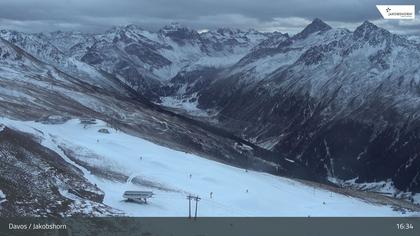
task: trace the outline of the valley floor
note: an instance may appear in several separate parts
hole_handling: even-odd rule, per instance
[[[188,216],[188,201],[185,197],[189,194],[197,195],[203,199],[198,204],[198,216],[396,216],[419,215],[419,213],[395,211],[391,206],[387,205],[374,204],[333,191],[308,185],[302,182],[258,172],[248,171],[213,161],[191,154],[173,150],[152,143],[143,139],[114,130],[101,121],[91,125],[84,125],[77,119],[70,120],[62,124],[46,124],[29,121],[17,121],[4,118],[0,118],[0,123],[8,127],[32,134],[39,138],[44,146],[57,152],[63,159],[81,169],[88,180],[96,185],[105,192],[104,204],[121,211],[127,216]],[[147,205],[127,202],[122,197],[123,192],[128,190],[140,190],[153,191],[155,195]]]

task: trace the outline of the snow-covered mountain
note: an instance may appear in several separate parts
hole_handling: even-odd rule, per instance
[[[88,45],[92,37],[91,35],[74,32],[57,32],[45,34],[41,33],[34,34],[26,33],[10,30],[0,30],[0,37],[15,46],[19,47],[18,51],[23,51],[31,57],[36,58],[37,61],[43,62],[64,72],[67,74],[81,79],[88,83],[113,90],[119,86],[115,87],[113,82],[109,83],[114,79],[108,79],[114,76],[96,69],[88,64],[83,62],[78,59],[79,49],[81,49],[77,46],[83,43]],[[70,43],[70,46],[64,47],[65,43]],[[106,79],[103,77],[109,77]]]
[[[252,188],[237,182],[254,183],[256,192],[263,193],[264,199],[282,205],[295,194],[300,195],[295,204],[332,196],[325,189],[339,193],[330,206],[304,207],[296,215],[335,215],[361,204],[339,194],[342,190],[319,184],[321,198],[311,197],[307,185],[266,174],[245,171],[241,168],[263,171],[271,174],[323,182],[329,180],[344,186],[350,185],[372,190],[388,190],[417,198],[420,191],[420,126],[419,71],[420,47],[418,43],[365,22],[354,31],[333,28],[317,18],[301,32],[293,36],[277,32],[271,33],[222,28],[201,33],[178,24],[171,24],[153,33],[135,25],[114,27],[104,33],[96,34],[61,32],[31,34],[7,30],[0,30],[0,136],[1,156],[0,207],[9,215],[135,215],[125,203],[119,202],[120,192],[128,187],[136,189],[146,188],[183,199],[186,193],[205,195],[214,188],[227,194],[219,199],[207,199],[205,215],[274,215],[280,215],[279,210],[290,214],[292,209],[274,208],[262,204],[257,208],[246,207],[254,196],[238,193],[239,188]],[[374,211],[371,215],[394,215],[388,208],[373,206],[369,203],[392,204],[397,208],[416,210],[415,205],[374,196],[353,215],[369,215],[367,209]],[[180,200],[167,201],[159,199],[150,211],[139,215],[181,215],[182,209],[171,206],[182,204]],[[35,179],[46,189],[36,190],[25,184],[20,190],[14,186],[26,179]],[[231,210],[215,206],[234,202],[236,198],[244,201]],[[194,183],[182,182],[182,176],[187,177],[192,172],[200,178]],[[30,192],[42,202],[29,201],[21,192]],[[169,111],[152,102],[160,102],[177,108]],[[279,186],[286,189],[289,195],[277,198]],[[350,191],[351,196],[367,198],[356,191]],[[202,158],[214,160],[235,166],[231,167]],[[142,163],[136,158],[144,155],[145,159]],[[325,214],[316,214],[315,210],[324,210]],[[192,170],[203,170],[203,175]],[[61,209],[56,202],[66,205]],[[18,171],[19,180],[13,179]],[[230,179],[223,185],[223,178]],[[336,208],[339,202],[344,208]]]
[[[204,67],[212,67],[221,68],[235,63],[257,44],[269,37],[272,33],[261,33],[254,30],[243,31],[236,29],[223,28],[205,32],[200,34],[195,30],[173,23],[155,32],[147,31],[136,25],[131,25],[115,27],[101,34],[91,34],[76,32],[64,32],[60,31],[49,33],[40,33],[34,34],[19,32],[11,30],[0,30],[0,36],[12,43],[17,45],[44,62],[49,63],[68,73],[80,76],[91,76],[92,66],[98,69],[117,76],[120,80],[150,99],[155,100],[165,93],[161,88],[165,86],[167,81],[182,71],[188,71]]]
[[[207,31],[201,34],[202,41],[206,46],[210,52],[215,54],[219,53],[225,56],[230,53],[237,54],[241,54],[248,53],[250,49],[269,37],[273,33],[262,33],[251,29],[247,31],[245,31],[238,29],[222,28],[218,28],[220,29]]]
[[[104,33],[94,34],[75,32],[64,32],[60,31],[49,33],[38,33],[34,34],[19,32],[11,30],[0,30],[0,36],[43,61],[51,64],[70,74],[81,77],[92,76],[93,71],[91,67],[112,74],[132,88],[152,100],[157,100],[164,92],[162,88],[166,82],[181,71],[187,71],[203,67],[222,67],[235,63],[257,44],[268,37],[270,33],[262,33],[252,30],[246,31],[226,29],[220,29],[200,34],[196,31],[180,25],[173,23],[155,32],[151,32],[134,25],[114,27]]]
[[[325,176],[359,182],[367,182],[392,181],[399,190],[406,191],[420,192],[419,128],[420,48],[416,42],[390,32],[366,21],[352,32],[345,29],[334,29],[317,18],[301,32],[293,36],[283,35],[276,35],[263,41],[235,64],[227,68],[196,70],[179,74],[171,80],[174,90],[168,90],[174,98],[180,98],[188,102],[194,101],[197,107],[217,115],[212,118],[213,122],[261,146],[283,154],[301,162]]]
[[[55,46],[57,48],[64,53],[69,56],[73,56],[78,59],[85,55],[89,47],[92,46],[95,41],[95,34],[84,33],[75,31],[57,31],[53,32],[34,34]]]
[[[63,51],[62,51],[53,45],[49,42],[44,40],[41,34],[33,34],[15,31],[13,30],[6,30],[2,29],[4,30],[0,30],[0,37],[8,41],[13,44],[25,49],[29,53],[37,56],[37,58],[46,62],[54,64],[64,64],[67,58]]]
[[[56,139],[52,133],[44,136],[43,131],[31,129],[22,130],[12,124],[19,121],[30,121],[36,124],[61,124],[72,118],[81,120],[81,127],[91,124],[95,118],[106,121],[110,129],[114,129],[155,143],[170,149],[191,153],[233,165],[286,175],[311,179],[311,174],[302,166],[284,159],[280,160],[275,154],[234,136],[224,131],[164,110],[150,102],[113,76],[96,71],[97,75],[103,75],[100,79],[96,77],[86,77],[80,78],[66,73],[53,66],[42,61],[10,42],[0,38],[0,112],[2,119],[6,118],[8,121],[1,122],[0,144],[1,148],[0,189],[7,199],[5,204],[2,198],[2,214],[10,216],[29,215],[113,215],[122,213],[103,204],[104,193],[87,178],[83,172],[61,153],[63,144],[52,146]],[[37,184],[46,188],[36,189]]]

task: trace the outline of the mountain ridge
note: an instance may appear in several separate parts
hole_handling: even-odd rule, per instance
[[[75,45],[64,47],[62,41],[49,35],[51,48],[61,48],[57,54],[64,62],[46,54],[34,50],[21,39],[21,47],[38,57],[77,77],[82,71],[89,79],[102,78],[96,71],[104,71],[149,100],[158,104],[163,100],[171,99],[208,113],[211,124],[267,149],[287,157],[319,172],[323,177],[347,180],[358,178],[359,182],[392,180],[401,191],[420,191],[417,183],[419,168],[418,159],[414,156],[419,147],[416,143],[419,118],[419,65],[415,63],[420,59],[419,44],[365,21],[353,31],[333,28],[319,19],[315,19],[300,32],[291,36],[287,34],[221,29],[199,33],[195,30],[176,25],[169,26],[153,33],[134,25],[113,28],[102,34],[90,35],[84,43],[77,35],[73,38]],[[371,168],[371,173],[362,166],[367,163],[376,163]],[[395,146],[395,150],[380,150],[380,146]],[[394,155],[402,157],[397,160],[389,158]],[[405,168],[408,162],[414,163]]]

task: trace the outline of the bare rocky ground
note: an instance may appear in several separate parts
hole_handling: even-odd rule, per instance
[[[56,153],[46,148],[37,142],[34,138],[24,133],[18,132],[9,128],[5,128],[0,134],[0,189],[7,193],[7,201],[3,202],[0,208],[1,216],[68,216],[87,215],[91,216],[108,215],[119,215],[119,212],[103,204],[104,193],[97,187],[85,179],[81,171],[65,161]]]

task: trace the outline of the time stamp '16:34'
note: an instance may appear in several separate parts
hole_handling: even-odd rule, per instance
[[[397,229],[402,230],[413,230],[414,228],[413,224],[411,223],[400,223],[396,224]]]

